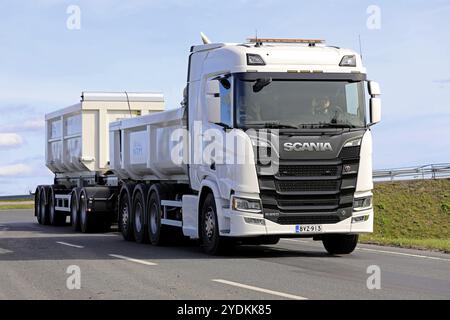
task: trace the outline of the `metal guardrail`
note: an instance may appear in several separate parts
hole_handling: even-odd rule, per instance
[[[34,199],[33,195],[27,194],[29,195],[20,195],[4,196],[0,196],[0,200],[4,201],[8,201],[8,200],[12,201],[17,200],[32,200]]]
[[[375,182],[380,181],[408,180],[427,179],[441,179],[450,178],[450,163],[443,163],[439,164],[432,164],[424,165],[416,167],[409,167],[389,169],[377,170],[373,170],[373,178]]]

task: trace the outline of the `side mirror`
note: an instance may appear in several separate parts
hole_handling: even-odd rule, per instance
[[[211,80],[207,81],[205,89],[205,98],[208,120],[208,122],[213,123],[220,123],[221,118],[220,101],[220,95],[219,80]]]
[[[370,125],[373,125],[381,121],[381,99],[379,98],[371,98],[370,101],[370,116],[371,118]]]
[[[206,106],[207,110],[208,122],[213,123],[220,123],[221,121],[221,114],[220,101],[219,97],[212,96],[207,94],[206,99]]]
[[[374,81],[369,81],[368,86],[369,94],[372,96],[376,96],[381,95],[380,84]]]

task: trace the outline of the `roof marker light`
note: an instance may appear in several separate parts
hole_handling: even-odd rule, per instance
[[[354,55],[344,55],[342,59],[339,65],[339,66],[348,67],[356,67],[356,56]]]
[[[260,55],[256,54],[247,54],[247,64],[250,65],[266,65],[266,64]]]

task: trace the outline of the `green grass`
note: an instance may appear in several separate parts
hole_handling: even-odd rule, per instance
[[[0,210],[4,210],[19,209],[34,209],[34,204],[20,204],[2,205],[0,201]]]
[[[450,253],[450,179],[428,180],[376,184],[374,191],[374,208],[375,212],[374,233],[361,236],[362,242],[422,249],[429,249],[438,250]]]

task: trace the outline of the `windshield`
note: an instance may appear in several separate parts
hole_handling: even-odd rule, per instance
[[[236,125],[241,128],[262,127],[297,128],[320,127],[333,127],[352,128],[365,126],[365,110],[364,81],[352,82],[344,80],[334,81],[312,80],[273,80],[269,77],[255,80],[248,80],[236,79],[235,103],[236,107]]]

